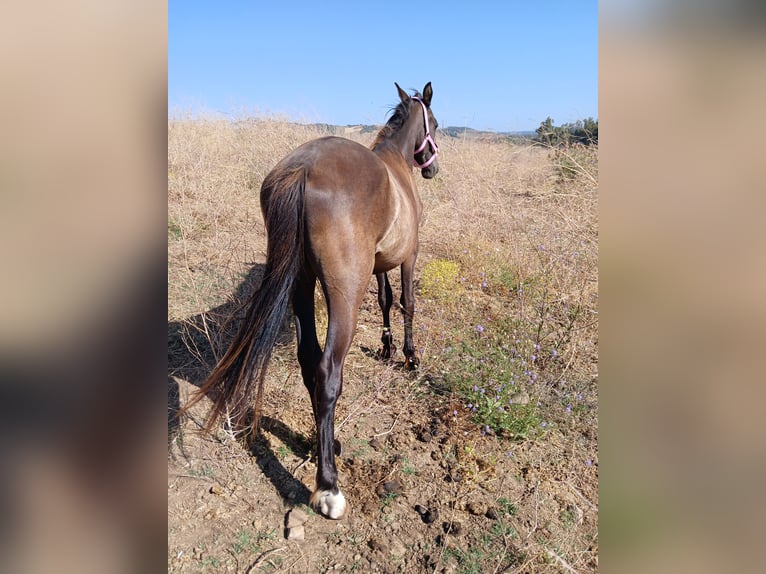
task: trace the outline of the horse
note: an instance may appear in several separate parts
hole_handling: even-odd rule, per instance
[[[236,418],[250,412],[253,430],[257,427],[267,366],[283,320],[292,302],[297,340],[297,353],[303,381],[310,395],[317,434],[317,474],[310,505],[328,519],[344,518],[349,505],[339,488],[335,457],[341,449],[334,437],[334,410],[342,391],[344,362],[355,332],[359,312],[371,275],[376,275],[383,326],[381,358],[390,359],[395,350],[389,322],[393,296],[387,273],[400,266],[402,290],[400,301],[404,318],[404,367],[415,370],[419,364],[412,337],[414,306],[413,274],[418,251],[418,231],[423,207],[413,178],[413,165],[426,180],[438,174],[438,147],[433,136],[438,123],[430,109],[433,90],[430,82],[411,96],[395,83],[400,101],[370,147],[334,135],[306,142],[282,159],[264,179],[259,198],[267,234],[267,255],[262,281],[249,300],[243,322],[227,350],[184,410],[208,394],[213,402],[204,427],[209,432],[226,412]],[[318,342],[315,319],[314,294],[318,279],[327,305],[328,321],[324,350]]]

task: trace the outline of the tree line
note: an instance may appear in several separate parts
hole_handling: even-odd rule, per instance
[[[578,143],[586,145],[598,144],[598,121],[590,117],[583,120],[578,120],[573,123],[566,123],[560,126],[555,126],[554,121],[551,117],[547,117],[540,125],[536,131],[535,141],[551,146],[565,145],[569,144]]]

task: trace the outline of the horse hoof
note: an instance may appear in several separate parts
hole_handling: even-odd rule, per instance
[[[335,520],[341,519],[346,515],[348,508],[344,495],[339,491],[334,495],[331,491],[317,490],[312,495],[310,501],[311,506],[315,508],[319,513],[328,518]]]
[[[384,347],[378,351],[378,358],[385,361],[389,360],[395,355],[396,351],[396,347],[394,345],[384,346]]]
[[[410,371],[415,370],[419,368],[419,361],[416,357],[412,356],[413,357],[407,357],[405,361],[405,369]]]

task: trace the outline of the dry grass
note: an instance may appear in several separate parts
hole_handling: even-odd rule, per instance
[[[597,151],[579,148],[561,151],[488,140],[440,136],[440,175],[433,180],[416,179],[425,208],[418,271],[433,262],[446,261],[450,270],[459,269],[453,297],[428,298],[429,289],[416,290],[415,341],[423,360],[421,378],[413,381],[397,370],[377,363],[358,349],[377,345],[381,322],[372,293],[365,302],[355,344],[346,364],[344,398],[338,412],[338,426],[359,426],[362,417],[385,411],[392,417],[377,427],[381,433],[392,425],[420,424],[420,420],[405,420],[419,400],[425,410],[442,408],[457,437],[497,458],[514,451],[509,471],[532,489],[516,498],[514,562],[532,571],[595,571],[597,567],[597,404],[598,288]],[[220,119],[172,121],[169,126],[168,175],[169,324],[182,326],[182,338],[171,341],[170,355],[183,346],[190,356],[191,371],[176,365],[175,375],[185,377],[194,370],[200,378],[216,358],[203,348],[221,342],[201,317],[220,322],[244,296],[243,278],[265,257],[265,237],[258,199],[261,181],[278,160],[299,144],[325,134],[317,129],[268,118],[235,122]],[[511,440],[501,432],[479,435],[481,420],[467,408],[471,384],[486,385],[486,378],[508,374],[504,357],[517,338],[517,348],[541,355],[528,366],[537,380],[518,380],[513,390],[530,394],[530,421],[543,421],[546,427],[531,429],[525,440]],[[271,386],[272,406],[276,412],[288,404],[309,405],[295,373],[294,353],[289,334],[275,356],[270,377],[284,384]],[[458,571],[470,572],[475,548],[489,550],[477,542],[469,549],[441,552],[440,559],[457,561]],[[483,558],[500,568],[510,554],[509,538],[502,555]],[[353,134],[352,138],[368,146],[375,134]],[[309,431],[310,413],[295,424]],[[401,331],[394,322],[395,339],[401,342]],[[475,366],[467,365],[471,354],[477,357]],[[468,469],[473,462],[469,457],[461,462]],[[385,394],[385,409],[376,402]],[[391,283],[398,292],[395,272]]]

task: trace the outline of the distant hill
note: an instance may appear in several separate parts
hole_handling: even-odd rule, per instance
[[[507,139],[512,141],[532,139],[537,133],[534,131],[501,132],[477,130],[469,127],[461,126],[450,126],[440,130],[451,137],[458,137],[476,139],[501,140]]]
[[[517,141],[521,143],[532,138],[536,135],[535,131],[500,132],[477,130],[473,128],[462,126],[451,126],[442,128],[438,131],[448,136],[458,138],[485,139],[494,141],[499,140],[504,140]],[[375,133],[381,129],[382,125],[374,125],[364,124],[340,126],[322,123],[315,123],[310,125],[330,134],[339,135],[349,135],[355,133]]]

